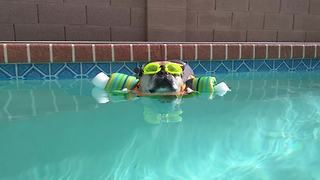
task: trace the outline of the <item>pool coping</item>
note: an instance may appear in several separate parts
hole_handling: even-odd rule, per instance
[[[270,59],[274,60],[281,59],[316,59],[320,57],[320,42],[114,42],[80,41],[0,41],[0,64],[39,63],[71,63],[92,62],[96,63],[101,62],[142,62],[154,60],[183,60],[188,61],[199,60],[204,61],[227,60],[266,60]]]

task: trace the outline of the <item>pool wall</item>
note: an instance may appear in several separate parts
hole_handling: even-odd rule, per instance
[[[320,43],[223,43],[133,43],[126,43],[78,42],[4,42],[0,44],[0,79],[55,79],[78,78],[91,78],[99,72],[103,71],[108,74],[118,72],[132,74],[134,68],[148,61],[155,60],[170,60],[174,59],[188,62],[195,72],[195,74],[207,74],[242,72],[269,71],[282,71],[286,72],[299,71],[313,71],[320,70]]]

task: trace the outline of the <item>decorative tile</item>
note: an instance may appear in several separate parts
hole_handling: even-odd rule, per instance
[[[61,79],[72,79],[81,77],[80,68],[80,64],[78,63],[71,63],[69,64],[65,63],[63,64],[51,64],[51,77]]]
[[[216,74],[219,73],[224,73],[222,74],[227,73],[231,72],[231,70],[226,67],[223,63],[220,63],[214,70],[213,72]]]
[[[240,60],[236,60],[238,61],[234,61],[233,66],[233,71],[236,72],[250,72],[253,67],[253,63],[251,68],[244,62],[246,61]],[[251,67],[251,64],[250,65]]]
[[[50,78],[49,71],[49,64],[18,64],[17,66],[18,74],[18,78],[23,79],[42,79],[46,78],[48,79]]]
[[[294,60],[293,63],[293,70],[296,71],[308,71],[306,70],[310,69],[306,63],[305,65],[305,61],[299,60]]]
[[[254,70],[257,71],[263,72],[264,71],[271,71],[273,69],[273,65],[271,65],[265,62],[273,62],[271,61],[259,60],[255,60],[257,61],[254,61]]]
[[[276,70],[282,72],[291,70],[290,69],[290,68],[288,64],[289,63],[287,63],[283,60],[279,60],[275,61],[275,68]]]
[[[0,79],[4,80],[7,79],[15,79],[16,77],[16,65],[14,64],[0,64]]]
[[[98,74],[98,73],[103,72],[107,74],[110,74],[110,63],[82,63],[82,77],[85,78],[92,78]]]

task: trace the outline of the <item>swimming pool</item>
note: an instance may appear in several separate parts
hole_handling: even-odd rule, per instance
[[[152,179],[311,179],[320,179],[319,167],[320,133],[320,72],[262,72],[217,74],[218,81],[225,81],[233,90],[224,97],[214,97],[210,99],[208,93],[179,100],[166,100],[154,98],[135,98],[128,101],[122,97],[110,96],[110,103],[100,104],[90,95],[93,87],[88,79],[39,81],[35,80],[20,80],[0,81],[0,144],[0,179]],[[158,117],[158,121],[149,121],[151,117]],[[147,108],[152,107],[153,111]]]

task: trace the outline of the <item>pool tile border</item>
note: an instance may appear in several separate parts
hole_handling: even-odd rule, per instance
[[[289,58],[293,59],[316,58],[320,58],[320,43],[111,43],[81,42],[77,43],[59,42],[29,42],[25,43],[19,42],[10,42],[0,43],[0,63],[42,63],[49,62],[53,63],[60,62],[95,62],[112,61],[110,62],[125,61],[167,60],[171,59],[188,60],[226,60],[249,59],[284,59]]]

